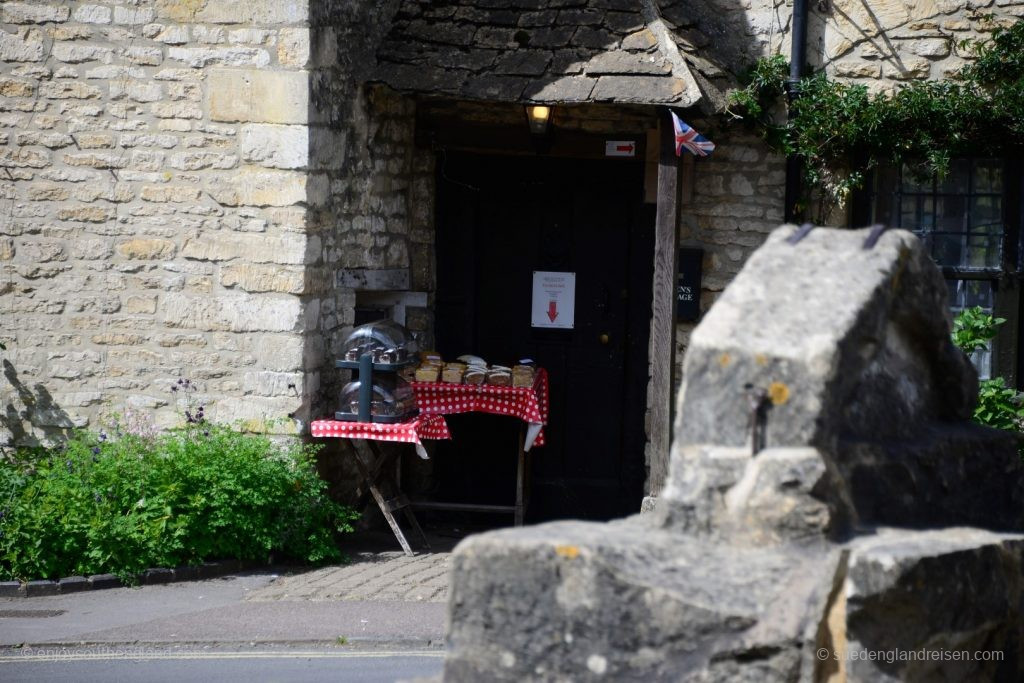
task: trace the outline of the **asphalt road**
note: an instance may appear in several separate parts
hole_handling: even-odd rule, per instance
[[[50,648],[30,648],[21,653],[5,650],[0,657],[0,679],[7,683],[43,683],[52,682],[97,683],[144,682],[149,683],[214,680],[218,683],[251,683],[258,682],[291,683],[307,682],[384,683],[434,676],[442,671],[443,651],[403,651],[399,650],[349,651],[344,648],[280,649],[263,648],[246,650],[201,646],[153,647],[113,646],[106,648],[93,646],[74,649]]]

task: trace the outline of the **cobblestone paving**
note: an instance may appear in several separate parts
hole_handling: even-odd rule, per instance
[[[346,565],[332,566],[296,574],[281,576],[268,586],[251,592],[246,599],[252,601],[294,600],[361,600],[443,602],[447,599],[448,577],[451,553],[447,551],[426,553],[420,553],[413,557],[406,557],[401,551],[393,552],[361,552],[352,554],[352,562]]]

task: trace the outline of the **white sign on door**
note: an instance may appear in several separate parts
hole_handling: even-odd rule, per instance
[[[531,327],[572,329],[574,325],[575,291],[575,272],[533,271],[533,284],[531,318]]]

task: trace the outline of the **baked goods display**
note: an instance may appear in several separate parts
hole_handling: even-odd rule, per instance
[[[511,377],[513,387],[532,387],[535,379],[535,369],[534,365],[518,364],[512,368]]]
[[[432,351],[420,352],[420,364],[415,369],[415,382],[438,382],[456,384],[501,386],[506,387],[533,387],[537,368],[531,359],[523,359],[512,367],[496,364],[490,365],[481,357],[469,354],[461,355],[453,362],[444,362],[439,353]]]
[[[455,362],[450,363],[446,363],[442,371],[442,381],[446,383],[461,384],[468,366],[463,363]]]
[[[339,397],[339,408],[335,414],[335,420],[348,421],[393,423],[404,421],[416,415],[418,410],[409,382],[415,381],[417,373],[417,344],[409,330],[391,320],[378,320],[356,327],[345,340],[341,349],[341,357],[335,361],[335,368],[354,371],[351,381],[345,384]]]
[[[416,406],[414,396],[410,386],[405,382],[393,376],[377,375],[372,385],[370,403],[370,414],[374,421],[391,421],[387,418],[404,418],[416,412]],[[348,382],[343,388],[340,397],[340,413],[347,415],[358,415],[360,406],[360,393],[361,381]]]

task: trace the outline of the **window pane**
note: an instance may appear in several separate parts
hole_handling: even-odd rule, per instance
[[[908,167],[904,166],[902,174],[902,193],[931,193],[933,190],[933,184],[931,180],[926,178],[924,179],[916,177],[912,171]]]
[[[955,316],[962,309],[979,306],[991,313],[993,306],[993,293],[992,282],[988,280],[946,280],[950,290],[950,305]]]
[[[956,159],[951,162],[948,174],[937,182],[937,191],[940,193],[967,194],[969,191],[970,161],[966,159]]]
[[[899,182],[899,177],[896,169],[889,167],[876,169],[875,174],[875,197],[873,215],[873,222],[882,224],[891,227],[899,226],[899,216],[897,212],[897,205]]]
[[[931,230],[934,226],[934,200],[932,196],[912,195],[903,194],[901,205],[901,228],[916,231]]]
[[[961,266],[966,265],[967,255],[964,242],[964,236],[960,234],[939,233],[932,233],[932,257],[939,265],[948,266]]]
[[[1002,183],[1002,165],[1001,161],[994,159],[976,160],[974,172],[974,186],[971,190],[975,193],[988,193],[1001,194],[1003,190]]]
[[[993,307],[993,295],[992,282],[983,280],[946,280],[950,296],[949,300],[951,311],[954,317],[965,308],[980,306],[991,314]],[[985,379],[990,378],[992,365],[991,350],[991,343],[985,348],[971,355],[971,360],[978,372],[980,378]]]
[[[972,226],[972,232],[988,232],[1001,231],[1002,225],[1002,199],[998,196],[979,196],[971,199],[970,221]]]
[[[961,265],[978,269],[999,268],[1001,261],[1001,247],[1002,237],[998,234],[972,234],[968,240],[968,253],[966,262]]]

